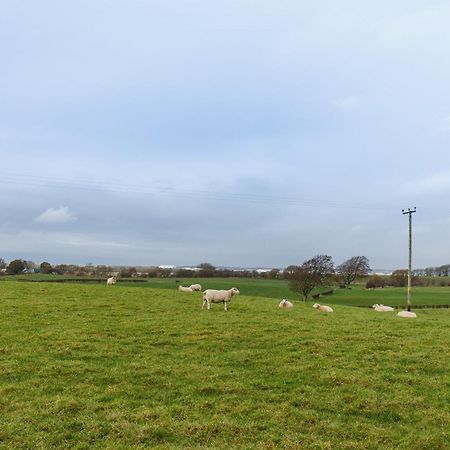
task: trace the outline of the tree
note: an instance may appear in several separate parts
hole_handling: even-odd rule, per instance
[[[20,259],[17,259],[10,262],[7,268],[7,273],[13,275],[20,274],[26,269],[26,265],[24,261]]]
[[[4,259],[2,258],[0,258],[0,269],[4,269],[8,266],[7,265]]]
[[[53,268],[50,263],[49,263],[45,261],[40,264],[40,266],[41,272],[45,274],[49,274],[53,272]]]
[[[201,277],[213,277],[216,270],[216,269],[212,264],[208,263],[202,263],[197,266],[197,268],[201,270],[199,270],[198,275]]]
[[[371,271],[368,258],[364,256],[354,256],[347,260],[343,263],[337,267],[337,272],[340,276],[346,288],[349,288],[352,282],[359,276],[367,275]]]
[[[332,257],[328,255],[318,255],[313,258],[306,261],[300,266],[289,266],[284,272],[291,290],[302,295],[304,301],[306,301],[312,290],[317,286],[327,284],[334,271]]]
[[[400,287],[406,287],[408,282],[408,270],[404,269],[398,269],[394,271],[393,271],[390,277],[389,282],[390,285]]]
[[[274,268],[275,269],[271,269],[267,274],[267,277],[270,279],[276,279],[280,277],[280,269]]]

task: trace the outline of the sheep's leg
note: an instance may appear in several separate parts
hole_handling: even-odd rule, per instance
[[[227,311],[228,309],[227,304],[229,303],[226,301],[224,301],[224,310]]]
[[[211,303],[209,300],[207,303],[207,310],[210,310]]]
[[[207,304],[207,301],[205,300],[203,301],[202,310],[203,310],[205,305]]]

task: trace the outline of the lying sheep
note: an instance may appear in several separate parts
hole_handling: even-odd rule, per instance
[[[178,285],[178,291],[185,292],[193,292],[193,290],[189,287],[185,287],[180,285],[179,287]]]
[[[389,306],[386,306],[382,304],[374,304],[372,307],[375,311],[380,312],[389,312],[394,311],[394,308]]]
[[[193,284],[189,286],[192,291],[200,291],[202,290],[202,286],[199,284]]]
[[[116,276],[114,276],[107,279],[107,285],[115,285],[117,281],[117,280]]]
[[[283,299],[279,304],[278,306],[281,308],[291,309],[295,305],[289,301],[285,299]]]
[[[409,318],[417,318],[416,313],[415,313],[411,311],[400,311],[397,315],[398,317]]]
[[[238,289],[234,287],[228,290],[220,290],[208,289],[204,291],[203,296],[203,303],[202,310],[206,304],[209,311],[211,303],[219,303],[224,302],[224,310],[227,311],[228,309],[228,304],[231,300],[234,295],[238,295],[240,293]]]
[[[315,303],[312,307],[322,312],[326,312],[329,313],[333,312],[333,309],[330,307],[325,305],[321,305],[317,303]]]

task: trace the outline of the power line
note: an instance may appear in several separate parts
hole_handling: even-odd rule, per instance
[[[51,187],[61,189],[77,189],[91,191],[127,194],[169,196],[187,198],[202,198],[208,200],[215,200],[234,201],[254,203],[276,203],[291,206],[318,207],[329,207],[343,209],[384,210],[398,207],[393,205],[370,205],[352,202],[340,202],[332,200],[319,200],[299,197],[244,193],[203,190],[185,189],[181,188],[149,186],[114,182],[100,182],[71,180],[59,178],[33,175],[4,173],[0,173],[0,183],[34,187]]]

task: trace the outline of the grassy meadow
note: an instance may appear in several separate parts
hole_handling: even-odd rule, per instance
[[[322,314],[313,309],[310,303],[296,302],[292,311],[277,309],[278,298],[264,298],[246,291],[245,286],[238,286],[242,294],[233,300],[227,314],[220,305],[201,311],[201,293],[187,294],[168,289],[122,284],[110,287],[95,284],[23,283],[11,281],[0,283],[1,330],[0,345],[0,448],[42,448],[187,449],[192,448],[305,449],[448,449],[450,424],[448,376],[450,372],[449,338],[450,310],[420,310],[416,320],[398,319],[394,313],[380,314],[368,309],[334,304],[335,314]]]

